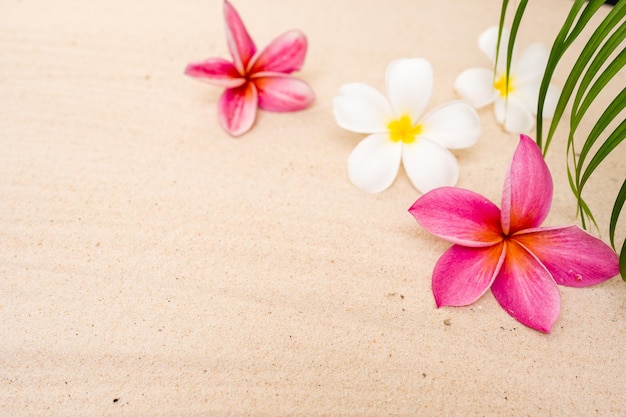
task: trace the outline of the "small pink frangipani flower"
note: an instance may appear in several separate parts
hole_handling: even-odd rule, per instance
[[[218,110],[220,125],[233,136],[242,135],[251,128],[255,120],[257,107],[267,111],[288,112],[306,109],[314,100],[314,93],[307,83],[290,75],[293,71],[298,71],[303,65],[307,48],[306,36],[300,30],[289,30],[275,39],[259,53],[236,10],[228,1],[224,1],[224,14],[226,22],[226,34],[228,47],[234,62],[217,57],[190,64],[186,67],[185,74],[214,85],[226,88],[220,99]]]
[[[433,234],[454,244],[438,261],[433,271],[432,288],[437,306],[462,306],[474,303],[490,288],[497,301],[510,315],[523,324],[539,331],[549,333],[560,312],[560,292],[556,284],[574,287],[584,287],[600,283],[619,274],[618,258],[615,252],[601,240],[575,226],[551,227],[539,227],[548,215],[552,200],[553,184],[549,170],[537,145],[528,136],[522,135],[506,176],[500,209],[486,198],[472,191],[449,187],[434,189],[417,200],[409,210],[421,226]]]

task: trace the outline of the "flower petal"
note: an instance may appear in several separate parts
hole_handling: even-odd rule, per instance
[[[241,75],[245,74],[249,62],[256,52],[256,47],[248,33],[239,15],[233,6],[226,0],[224,2],[224,15],[226,23],[226,35],[228,47],[235,65]]]
[[[514,241],[509,240],[506,244],[506,258],[499,273],[491,287],[493,294],[500,305],[513,317],[521,323],[527,326],[543,332],[549,333],[558,316],[560,309],[560,294],[557,286],[547,269],[525,249]]]
[[[494,108],[497,121],[504,125],[504,129],[508,132],[518,134],[528,132],[533,127],[535,120],[533,114],[532,109],[527,107],[519,100],[515,98],[513,94],[509,94],[507,103],[504,99],[496,98]]]
[[[250,71],[252,73],[263,71],[278,72],[287,74],[299,70],[303,65],[307,49],[307,40],[305,35],[299,30],[290,30],[276,38],[266,47],[262,51],[253,62]]]
[[[333,112],[337,122],[342,128],[359,133],[380,133],[388,131],[387,124],[394,118],[394,114],[389,102],[385,96],[377,90],[370,86],[362,83],[351,83],[342,86],[338,93],[333,99]]]
[[[427,60],[420,58],[415,58],[411,59],[399,59],[391,62],[387,68],[386,79],[387,94],[397,116],[406,115],[410,116],[412,121],[416,122],[424,112],[432,93],[433,83],[433,70],[431,65]]]
[[[498,207],[486,198],[472,191],[453,187],[443,187],[432,190],[420,197],[411,207],[409,211],[421,226],[434,235],[456,244],[471,247],[483,247],[492,246],[502,241],[502,233],[500,227],[500,211]]]
[[[534,124],[538,102],[539,91],[541,83],[541,79],[536,79],[534,80],[530,80],[523,83],[516,83],[515,90],[509,94],[509,99],[523,104],[523,107],[528,110],[526,113],[531,115],[530,127],[525,131],[528,131]]]
[[[547,46],[539,42],[535,42],[522,51],[522,52],[516,60],[512,62],[511,73],[515,75],[516,82],[523,82],[527,79],[532,78],[532,79],[536,78],[540,80],[543,77],[549,56],[550,51]]]
[[[259,107],[265,110],[280,112],[287,112],[301,110],[308,107],[314,100],[315,96],[312,90],[308,84],[302,80],[290,76],[280,75],[265,76],[252,79],[258,90],[258,97]]]
[[[539,148],[533,140],[525,135],[520,135],[520,141],[515,151],[505,179],[503,190],[501,206],[502,228],[505,234],[514,233],[522,230],[540,226],[547,216],[551,206],[553,187],[552,177]]]
[[[493,71],[483,68],[472,68],[462,72],[455,80],[454,87],[458,94],[475,108],[481,108],[493,102],[496,94],[493,87],[494,81],[494,76]]]
[[[513,238],[524,246],[537,257],[552,275],[557,284],[573,287],[585,287],[603,282],[619,274],[619,259],[616,253],[601,240],[576,226],[552,228],[539,228],[533,231],[532,229],[516,235]]]
[[[498,26],[493,26],[484,31],[479,37],[478,44],[480,49],[488,58],[493,65],[495,63],[498,34]],[[509,36],[509,32],[505,27],[502,32],[498,59],[498,63],[496,71],[498,73],[505,72],[507,51]],[[513,63],[516,58],[512,58]],[[515,55],[515,47],[514,49],[514,57]]]
[[[224,129],[234,136],[238,136],[248,131],[254,123],[258,101],[256,87],[251,83],[247,83],[239,87],[225,90],[220,99],[218,111],[220,123]]]
[[[362,140],[355,148],[348,159],[348,174],[351,181],[355,186],[365,191],[372,193],[377,193],[385,190],[392,184],[396,177],[398,172],[401,159],[402,149],[401,141],[396,143],[391,141],[387,133],[380,133],[371,135]]]
[[[470,147],[476,143],[482,131],[479,117],[473,107],[462,101],[455,101],[440,106],[426,114],[420,123],[422,126],[422,135],[442,146],[449,149],[458,149]]]
[[[455,185],[458,180],[459,174],[459,168],[455,157],[446,149],[422,136],[418,136],[415,142],[409,145],[404,145],[402,159],[405,170],[409,178],[413,184],[421,193],[425,193],[435,188]]]
[[[509,98],[514,98],[522,102],[526,108],[532,113],[531,128],[534,123],[534,119],[536,115],[541,79],[537,79],[535,80],[527,81],[522,84],[520,84],[514,92],[510,94]],[[544,102],[543,117],[549,119],[553,117],[560,94],[560,88],[550,82]]]
[[[238,71],[232,63],[221,58],[210,58],[204,61],[188,64],[185,70],[185,74],[191,77],[219,86],[226,88],[230,88],[239,86],[245,83],[245,79],[240,76]]]
[[[504,244],[498,244],[489,247],[479,248],[472,248],[456,245],[447,250],[438,261],[433,271],[432,288],[437,307],[446,306],[463,306],[471,304],[478,300],[489,288],[497,275],[505,258]]]
[[[553,119],[554,115],[559,98],[561,93],[561,89],[551,82],[548,87],[548,88],[544,102],[543,117],[547,119]]]

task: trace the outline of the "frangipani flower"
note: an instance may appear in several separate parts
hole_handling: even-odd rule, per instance
[[[495,62],[498,31],[498,27],[492,27],[481,34],[478,43],[481,50],[491,60],[492,68],[473,68],[463,71],[455,81],[455,88],[461,97],[478,109],[494,102],[495,116],[499,123],[503,124],[506,131],[514,133],[522,133],[527,132],[534,126],[537,110],[539,90],[549,55],[549,49],[541,43],[532,43],[519,57],[515,49],[512,57],[507,90],[506,70],[507,48],[509,35],[507,30],[503,30],[495,75],[493,66]],[[550,84],[544,105],[543,117],[552,119],[558,99],[559,90],[555,85]]]
[[[190,76],[226,88],[220,99],[218,111],[220,123],[231,135],[238,136],[248,131],[254,123],[257,106],[264,110],[279,112],[297,111],[307,107],[314,101],[314,94],[308,83],[288,75],[302,67],[307,49],[307,41],[305,35],[297,30],[290,30],[278,37],[259,53],[237,12],[228,1],[224,1],[224,14],[226,22],[226,34],[228,46],[233,62],[220,58],[210,58],[204,61],[189,64],[184,72]]]
[[[341,127],[354,132],[371,134],[358,144],[348,159],[348,175],[354,185],[363,190],[373,193],[381,192],[389,187],[396,178],[401,161],[411,182],[419,191],[424,192],[437,187],[456,184],[460,172],[456,159],[446,148],[457,149],[470,147],[476,142],[481,132],[480,121],[474,109],[466,103],[459,101],[448,103],[433,110],[420,119],[431,96],[433,85],[433,72],[430,63],[423,58],[401,59],[391,62],[387,69],[386,84],[388,99],[376,89],[361,83],[352,83],[343,86],[333,101],[333,108],[336,121]]]
[[[540,227],[550,210],[553,188],[551,176],[538,147],[529,137],[522,135],[505,179],[500,209],[486,198],[469,190],[447,187],[435,189],[419,198],[409,210],[421,226],[433,234],[455,244],[438,260],[433,272],[432,288],[437,306],[464,306],[475,302],[490,288],[498,303],[513,317],[526,326],[548,333],[557,319],[560,308],[560,294],[557,284],[573,287],[583,287],[597,284],[619,274],[618,256],[604,242],[575,226],[553,227]]]

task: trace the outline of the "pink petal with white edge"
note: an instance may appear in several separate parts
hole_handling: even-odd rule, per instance
[[[520,141],[514,153],[513,158],[506,175],[503,190],[501,206],[502,218],[502,229],[505,234],[512,234],[519,231],[540,226],[547,216],[551,206],[553,187],[552,177],[539,148],[533,140],[525,135],[520,135]]]
[[[308,84],[302,80],[285,75],[273,75],[252,79],[258,90],[259,106],[263,110],[279,112],[288,112],[300,110],[309,107],[316,97]]]
[[[224,2],[224,15],[226,23],[226,35],[228,47],[234,62],[235,66],[242,75],[246,73],[247,67],[250,61],[256,52],[256,47],[253,41],[249,35],[239,15],[233,6],[226,0]]]
[[[245,79],[240,76],[236,68],[232,63],[221,58],[211,58],[200,62],[188,64],[185,70],[185,74],[191,77],[219,86],[226,88],[231,88],[239,86],[245,83]]]
[[[421,193],[425,193],[435,188],[455,185],[458,180],[459,174],[459,168],[455,157],[447,149],[424,137],[419,136],[414,143],[404,145],[402,156],[403,165],[407,175],[413,184]]]
[[[388,96],[396,115],[400,116],[404,115],[408,115],[415,124],[424,112],[432,93],[433,83],[433,70],[431,65],[427,60],[420,58],[413,58],[411,59],[400,59],[393,61],[388,65],[386,75],[386,86]]]
[[[478,44],[480,49],[490,60],[491,64],[495,64],[498,33],[498,26],[493,26],[483,32],[479,37]],[[505,27],[502,32],[498,60],[497,73],[505,72],[506,64],[506,60],[509,36],[509,32]],[[514,51],[512,60],[515,61],[515,56],[516,52],[514,47]]]
[[[468,148],[476,143],[482,132],[480,121],[478,115],[472,106],[462,101],[454,101],[438,107],[429,112],[421,121],[422,129],[421,135],[446,148],[451,149],[457,149]]]
[[[469,247],[484,247],[496,245],[503,240],[500,225],[500,211],[498,207],[486,198],[472,191],[453,187],[442,187],[433,190],[420,197],[411,207],[409,211],[421,226],[434,235],[456,244]]]
[[[455,80],[454,87],[458,94],[471,105],[476,108],[481,108],[493,102],[495,97],[494,84],[494,76],[493,71],[483,68],[472,68],[462,72]]]
[[[489,247],[481,248],[471,248],[455,245],[446,251],[438,261],[433,271],[432,288],[437,307],[446,306],[463,306],[471,304],[478,300],[490,287],[500,269],[505,257],[504,244],[498,244]]]
[[[605,281],[619,274],[619,259],[616,253],[606,244],[601,240],[576,226],[530,229],[512,237],[533,253],[550,272],[557,284],[573,287],[584,287],[594,285]]]
[[[255,86],[250,82],[242,86],[225,90],[220,99],[218,111],[220,122],[224,129],[234,136],[238,136],[248,131],[252,126],[255,119],[258,99]]]
[[[392,184],[396,177],[398,172],[401,160],[402,147],[401,143],[395,143],[389,140],[388,133],[380,133],[371,135],[362,140],[356,147],[351,154],[348,160],[348,172],[349,178],[355,186],[365,191],[372,193],[376,193],[384,191]]]
[[[496,98],[494,108],[497,121],[502,124],[507,132],[518,134],[530,131],[534,125],[535,121],[532,108],[528,107],[521,101],[515,98],[514,94],[509,94],[508,102],[500,98]]]
[[[277,38],[268,45],[257,57],[251,67],[250,73],[261,72],[278,72],[287,74],[299,70],[303,65],[307,50],[307,40],[305,35],[299,30],[290,30]]]
[[[556,283],[546,268],[525,249],[514,241],[509,240],[506,244],[506,257],[500,271],[491,287],[492,292],[498,302],[508,313],[522,324],[545,333],[549,333],[560,312],[560,294]]]
[[[360,83],[350,83],[341,87],[338,94],[333,99],[333,112],[337,122],[342,128],[359,133],[377,133],[388,132],[387,124],[395,118],[393,111],[389,102],[383,94],[374,88],[366,84]]]

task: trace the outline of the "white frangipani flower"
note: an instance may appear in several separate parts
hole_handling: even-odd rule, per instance
[[[476,112],[468,103],[457,101],[447,103],[429,112],[421,118],[431,96],[433,85],[433,72],[430,62],[421,58],[395,60],[388,65],[386,76],[387,97],[371,86],[361,83],[351,83],[343,86],[333,100],[333,110],[337,123],[344,129],[369,135],[358,144],[348,159],[348,172],[351,182],[360,189],[373,193],[381,192],[388,188],[396,178],[401,161],[411,182],[422,193],[438,187],[455,185],[459,176],[458,162],[448,149],[466,148],[475,144],[481,133],[480,121]]]
[[[506,131],[513,133],[526,133],[534,126],[538,101],[539,90],[549,55],[548,47],[540,43],[534,43],[529,46],[518,56],[514,48],[511,63],[507,90],[506,74],[507,48],[509,36],[508,31],[503,30],[501,39],[497,65],[494,72],[493,66],[495,62],[498,32],[498,27],[494,26],[488,29],[480,35],[478,42],[479,48],[491,60],[492,68],[471,68],[462,72],[455,81],[455,88],[462,98],[478,109],[494,102],[495,115],[499,123],[503,124]],[[544,104],[543,117],[552,119],[558,99],[559,89],[550,83]]]

